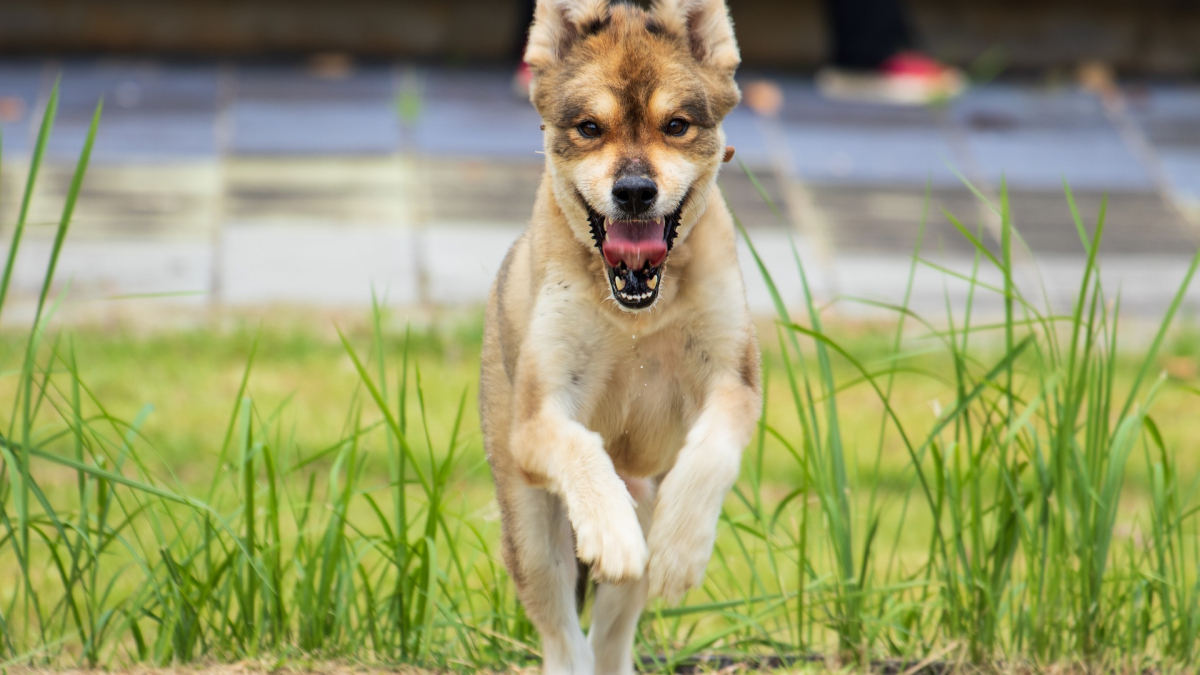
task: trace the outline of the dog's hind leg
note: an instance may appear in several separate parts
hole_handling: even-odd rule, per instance
[[[555,496],[543,490],[520,483],[507,488],[504,536],[505,557],[525,610],[542,637],[543,671],[546,675],[591,675],[593,671],[593,657],[580,626],[575,600],[575,592],[578,571],[572,529],[561,501]]]
[[[594,655],[597,675],[633,675],[635,671],[633,647],[638,620],[646,602],[648,585],[647,577],[638,580],[619,584],[601,583],[597,585],[594,603],[592,624],[588,636]],[[627,479],[625,482],[637,505],[637,516],[644,532],[648,532],[654,507],[655,485],[652,479]]]

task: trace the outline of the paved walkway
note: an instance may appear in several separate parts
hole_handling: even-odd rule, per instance
[[[386,64],[360,66],[339,79],[320,79],[299,66],[90,60],[60,62],[0,60],[0,125],[4,139],[0,195],[0,225],[13,223],[38,114],[58,73],[63,76],[60,112],[33,211],[34,226],[17,270],[17,291],[35,290],[61,199],[96,100],[105,97],[105,111],[91,168],[59,275],[78,299],[156,293],[192,293],[162,302],[364,304],[375,286],[397,303],[473,303],[481,300],[504,251],[527,219],[541,168],[539,118],[528,103],[511,94],[507,70],[433,68]],[[804,79],[781,79],[786,105],[770,120],[739,107],[725,122],[728,138],[786,216],[778,220],[735,164],[725,168],[721,184],[792,302],[801,296],[788,238],[794,239],[814,287],[822,299],[852,295],[897,301],[919,226],[927,181],[932,200],[923,255],[962,270],[970,266],[972,249],[941,212],[947,208],[995,249],[998,219],[961,183],[960,173],[994,198],[1003,179],[1009,187],[1015,222],[1033,253],[1050,298],[1059,303],[1075,292],[1082,249],[1061,190],[1064,178],[1074,188],[1084,219],[1093,222],[1104,194],[1109,197],[1105,271],[1135,311],[1152,312],[1166,302],[1200,238],[1200,86],[1128,84],[1116,106],[1070,86],[1054,88],[1005,84],[978,86],[952,105],[934,109],[891,108],[828,102]],[[917,279],[916,303],[933,309],[963,295],[966,287],[928,269]],[[746,267],[753,305],[765,310],[770,302],[756,272]],[[1027,258],[1021,276],[1033,291],[1039,277]]]

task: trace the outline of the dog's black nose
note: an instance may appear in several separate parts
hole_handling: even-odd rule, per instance
[[[615,182],[612,191],[614,202],[625,214],[636,216],[650,209],[653,205],[657,196],[657,188],[655,183],[648,178],[637,176],[627,176],[619,179]]]

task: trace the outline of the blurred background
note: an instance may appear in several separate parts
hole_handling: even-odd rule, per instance
[[[97,99],[106,101],[95,152],[57,276],[77,312],[157,314],[220,307],[302,306],[357,307],[371,303],[372,292],[404,306],[472,306],[481,303],[505,250],[526,224],[542,168],[540,119],[514,85],[530,4],[515,0],[171,0],[5,0],[0,5],[0,129],[3,133],[0,226],[11,232],[40,116],[56,80],[61,77],[61,105],[14,282],[15,301],[30,300],[39,288],[63,197]],[[832,49],[826,4],[815,0],[730,0],[745,65],[738,75],[748,98],[724,123],[737,157],[720,178],[731,206],[778,275],[787,298],[800,301],[788,239],[795,241],[819,296],[899,300],[929,194],[923,258],[969,271],[974,251],[944,213],[945,209],[994,249],[1000,220],[963,182],[995,201],[1006,184],[1016,225],[1028,246],[1024,283],[1043,283],[1051,302],[1066,302],[1076,291],[1084,252],[1062,189],[1069,182],[1085,221],[1093,222],[1108,196],[1104,268],[1132,312],[1158,312],[1167,303],[1197,246],[1200,223],[1200,1],[1184,0],[909,0],[906,13],[915,48],[970,81],[961,94],[920,105],[894,105],[831,96],[818,85]],[[933,308],[964,294],[940,273],[917,277],[914,302]],[[742,252],[753,307],[768,311],[769,297]],[[766,204],[748,174],[753,173],[779,213]]]

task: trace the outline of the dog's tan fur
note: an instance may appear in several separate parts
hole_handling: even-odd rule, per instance
[[[726,150],[720,121],[739,100],[733,77],[739,58],[724,0],[658,0],[649,10],[598,0],[539,0],[526,57],[535,74],[531,97],[545,123],[546,168],[529,228],[509,251],[489,297],[483,351],[480,402],[484,434],[503,519],[505,559],[528,615],[542,634],[545,673],[633,673],[632,646],[637,619],[648,595],[675,599],[702,581],[723,500],[736,478],[743,449],[750,440],[761,408],[759,353],[736,257],[734,224],[714,181]],[[664,265],[656,303],[633,312],[615,302],[602,259],[589,233],[586,201],[596,212],[607,213],[616,172],[632,163],[656,177],[660,211],[676,208],[684,199],[676,240]],[[590,635],[584,639],[575,608],[576,559],[588,563],[598,584]],[[680,138],[663,134],[663,124],[676,116],[691,123]],[[599,140],[583,137],[576,128],[586,119],[605,129]]]

